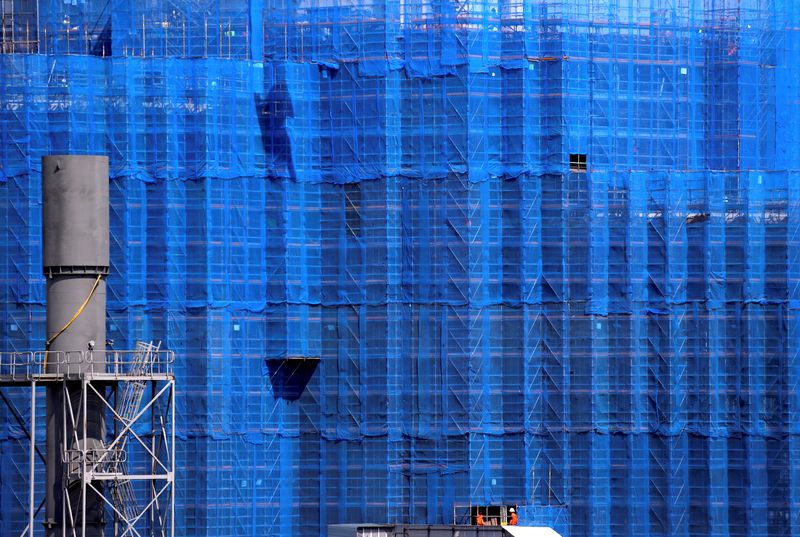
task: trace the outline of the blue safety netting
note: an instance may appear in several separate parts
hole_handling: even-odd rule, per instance
[[[104,153],[111,157],[111,274],[108,281],[108,331],[117,348],[131,347],[138,338],[159,339],[178,354],[179,536],[318,536],[333,522],[443,523],[468,505],[519,504],[524,522],[555,525],[566,536],[779,536],[800,534],[800,273],[800,6],[785,0],[456,0],[44,1],[6,0],[16,7],[0,53],[0,326],[1,350],[41,349],[44,342],[44,279],[41,273],[40,156],[52,153]],[[25,522],[26,446],[5,410],[0,443],[0,535],[18,535]],[[293,401],[273,384],[266,359],[319,355],[319,367],[296,376],[304,395]]]

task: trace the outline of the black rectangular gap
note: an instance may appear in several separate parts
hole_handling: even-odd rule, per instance
[[[569,161],[570,171],[577,172],[582,172],[587,170],[587,155],[583,153],[573,153],[569,155]]]

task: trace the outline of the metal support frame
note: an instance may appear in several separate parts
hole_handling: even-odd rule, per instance
[[[64,499],[62,513],[65,523],[59,533],[62,537],[82,537],[87,534],[87,497],[93,493],[100,496],[107,519],[105,534],[117,537],[173,537],[175,522],[175,381],[172,369],[174,353],[141,343],[135,351],[109,351],[105,353],[106,371],[100,373],[89,370],[55,374],[45,372],[45,359],[51,363],[55,360],[65,364],[92,363],[98,359],[95,352],[51,353],[45,358],[44,352],[0,353],[0,398],[15,417],[29,444],[28,463],[29,474],[27,524],[19,533],[20,537],[32,537],[43,533],[42,527],[37,527],[44,504],[44,490],[37,490],[35,475],[46,459],[37,439],[37,416],[36,406],[39,398],[46,397],[43,389],[37,395],[37,387],[59,387],[63,403],[61,415],[56,417],[67,440],[60,447],[64,473],[61,493]],[[91,401],[99,401],[111,433],[99,443],[91,435],[92,410],[88,406]],[[28,417],[22,415],[5,392],[11,388],[30,390]],[[143,352],[150,355],[150,363],[141,363]]]

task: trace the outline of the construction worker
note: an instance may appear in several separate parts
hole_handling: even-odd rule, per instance
[[[508,525],[515,525],[515,527],[518,523],[518,517],[514,508],[513,507],[509,509],[510,517],[508,523]]]
[[[476,517],[476,525],[481,526],[485,526],[485,523],[483,514],[479,512]]]

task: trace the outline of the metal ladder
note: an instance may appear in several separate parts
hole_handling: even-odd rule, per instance
[[[118,400],[116,411],[124,425],[128,425],[135,417],[139,410],[147,382],[139,380],[129,380],[121,383],[121,393]],[[156,346],[151,343],[137,342],[136,347],[129,369],[126,373],[130,375],[142,375],[153,362],[160,345]]]
[[[132,423],[139,411],[147,383],[140,380],[128,380],[120,383],[116,411],[123,426],[127,426]],[[116,509],[129,522],[137,518],[141,513],[133,487],[133,483],[129,480],[118,480],[113,482],[112,493]],[[133,376],[143,374],[154,361],[160,346],[140,341],[136,343],[136,348],[129,369],[126,373]],[[127,464],[121,460],[110,463],[110,471],[122,475],[127,474]],[[120,443],[120,448],[124,451],[130,433],[126,433]]]

